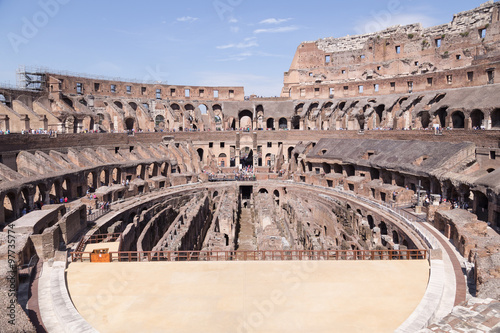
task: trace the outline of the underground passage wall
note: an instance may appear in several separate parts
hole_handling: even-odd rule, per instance
[[[141,208],[136,207],[121,211],[120,215],[110,220],[100,228],[99,232],[123,232],[122,251],[191,251],[208,250],[212,251],[299,250],[356,250],[407,249],[425,248],[423,241],[404,225],[391,216],[352,199],[348,200],[325,190],[306,189],[299,185],[292,184],[285,186],[276,182],[268,181],[249,184],[234,183],[206,186],[200,185],[198,189],[190,189],[189,193],[166,195],[160,200],[156,199],[152,202],[141,202]],[[244,194],[247,189],[251,190],[248,196]]]

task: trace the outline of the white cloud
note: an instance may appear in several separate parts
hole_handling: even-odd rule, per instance
[[[194,17],[188,16],[183,16],[185,17],[180,17],[176,19],[179,22],[188,22],[190,23],[198,20],[199,19]]]
[[[234,18],[230,18],[228,22],[229,23],[238,23],[238,20]]]
[[[242,53],[231,55],[225,58],[218,59],[217,61],[220,62],[242,61],[247,59],[253,55],[253,53],[249,52],[244,52]]]
[[[286,22],[290,20],[291,20],[291,18],[281,19],[273,18],[269,18],[264,20],[263,20],[258,23],[261,24],[278,24]]]
[[[238,33],[240,29],[240,28],[236,26],[231,26],[233,27],[230,27],[231,32],[234,33]]]
[[[232,48],[241,49],[255,47],[259,46],[258,45],[258,44],[255,37],[250,37],[252,38],[248,38],[244,39],[244,41],[239,43],[235,43],[224,45],[218,46],[215,48],[220,49],[228,49]]]
[[[284,27],[273,28],[265,29],[258,29],[254,30],[255,35],[256,34],[263,33],[281,33],[295,31],[299,29],[299,27],[295,26],[286,26]]]
[[[289,57],[285,55],[274,54],[258,51],[245,51],[247,52],[243,52],[236,54],[234,54],[224,58],[218,59],[216,60],[219,62],[242,61],[245,60],[251,57],[264,57],[281,58],[285,58]]]

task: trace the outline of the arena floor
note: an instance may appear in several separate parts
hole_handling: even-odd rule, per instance
[[[416,308],[425,292],[429,275],[429,266],[426,260],[406,261],[325,261],[189,262],[123,263],[71,263],[67,270],[67,281],[70,295],[74,304],[83,317],[100,332],[170,332],[181,333],[204,332],[264,332],[268,333],[281,332],[393,332]]]

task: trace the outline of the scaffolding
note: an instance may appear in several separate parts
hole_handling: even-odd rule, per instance
[[[82,73],[60,70],[53,69],[46,67],[34,67],[20,66],[17,72],[17,82],[18,88],[33,90],[44,90],[44,85],[51,74],[81,78],[107,81],[128,83],[149,84],[154,84],[167,85],[169,81],[161,81],[149,79],[152,75],[148,75],[144,80],[121,78],[123,77],[115,77],[99,75],[94,75]]]
[[[29,68],[21,65],[17,71],[17,87],[20,89],[36,91],[43,91],[46,86],[46,71],[41,68]]]

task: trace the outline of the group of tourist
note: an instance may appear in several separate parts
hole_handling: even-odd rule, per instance
[[[257,179],[252,166],[245,166],[247,167],[242,167],[239,171],[235,171],[231,174],[222,173],[220,169],[218,173],[209,172],[208,170],[203,172],[208,175],[208,180],[211,181],[254,181]]]
[[[27,130],[22,129],[21,132],[22,135],[27,134],[43,134],[52,136],[53,135],[57,134],[57,131],[49,130],[38,129],[38,130],[31,129]],[[13,133],[9,130],[11,129],[8,129],[4,131],[2,130],[0,130],[0,135],[7,135]]]

